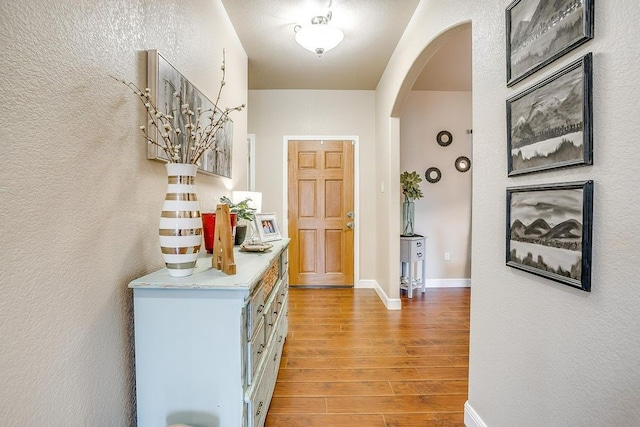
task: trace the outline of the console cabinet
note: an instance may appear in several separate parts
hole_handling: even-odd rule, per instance
[[[211,257],[200,258],[194,275],[175,279],[164,269],[132,281],[128,286],[133,289],[134,307],[136,390],[138,427],[153,427],[182,424],[204,427],[237,426],[252,427],[263,426],[275,384],[287,330],[288,261],[287,256],[288,240],[275,241],[272,249],[263,253],[234,252],[238,274],[227,275],[210,267]]]

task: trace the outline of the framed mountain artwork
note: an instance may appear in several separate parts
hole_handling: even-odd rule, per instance
[[[589,165],[593,164],[592,153],[592,103],[592,54],[590,53],[572,63],[530,88],[506,100],[508,176],[564,167]]]
[[[529,76],[582,44],[593,38],[594,28],[594,0],[516,0],[507,7],[506,14],[507,87],[509,87]]]
[[[589,292],[591,288],[591,259],[593,195],[593,180],[536,186],[527,186],[507,188],[506,265]]]

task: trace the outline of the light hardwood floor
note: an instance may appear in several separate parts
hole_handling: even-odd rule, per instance
[[[425,295],[415,291],[413,300],[402,297],[402,311],[388,311],[372,289],[307,289],[291,288],[289,295],[289,333],[284,348],[278,379],[266,421],[266,427],[390,427],[433,426],[444,427],[463,426],[463,406],[467,398],[470,290],[466,288],[428,289]]]

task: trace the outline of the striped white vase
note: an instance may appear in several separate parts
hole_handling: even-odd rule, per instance
[[[199,204],[195,190],[195,178],[197,171],[197,166],[192,164],[174,163],[167,163],[168,186],[160,220],[159,235],[161,248],[164,260],[170,276],[179,277],[188,276],[192,274],[195,267],[198,255],[202,242],[202,221]]]

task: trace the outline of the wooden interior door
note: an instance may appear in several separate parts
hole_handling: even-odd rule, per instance
[[[291,240],[289,254],[289,281],[291,285],[336,286],[353,286],[354,278],[354,187],[354,143],[350,140],[323,141],[319,140],[307,140],[303,141],[289,141],[288,154],[288,202],[289,206],[288,233]]]

